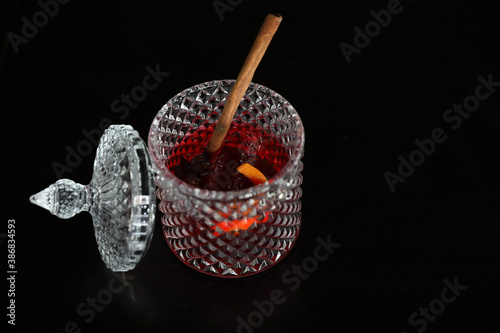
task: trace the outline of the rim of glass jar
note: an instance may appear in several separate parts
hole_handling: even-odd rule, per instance
[[[168,101],[159,111],[155,117],[151,125],[148,137],[148,145],[153,162],[153,166],[156,176],[163,176],[179,190],[186,194],[194,196],[202,200],[223,200],[246,199],[259,195],[269,190],[277,181],[281,179],[291,170],[297,167],[303,155],[305,139],[304,127],[301,119],[294,107],[283,96],[271,89],[263,85],[251,82],[250,86],[262,91],[274,97],[281,99],[284,107],[295,121],[299,138],[299,142],[289,156],[289,160],[279,172],[270,178],[267,182],[244,189],[233,191],[210,190],[197,187],[183,181],[174,175],[166,166],[158,155],[158,126],[159,121],[175,101],[191,92],[199,90],[203,88],[220,84],[221,82],[234,85],[235,79],[223,79],[221,80],[212,80],[197,84],[182,91],[171,98]]]

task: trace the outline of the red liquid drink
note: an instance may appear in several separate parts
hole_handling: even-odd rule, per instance
[[[237,167],[245,163],[252,165],[269,179],[281,170],[288,160],[288,156],[284,147],[277,137],[267,132],[264,128],[247,123],[241,123],[233,121],[221,148],[217,153],[210,157],[205,152],[205,148],[215,128],[215,123],[208,127],[202,126],[192,134],[184,137],[178,146],[174,147],[170,157],[167,161],[167,168],[175,175],[190,184],[205,189],[223,191],[234,191],[254,186],[253,182],[244,175],[237,171]]]
[[[235,84],[233,80],[209,81],[187,89],[172,98],[159,112],[152,124],[149,137],[149,145],[156,175],[157,193],[164,235],[171,250],[181,261],[196,270],[211,275],[223,277],[242,277],[260,272],[274,265],[290,252],[299,234],[301,219],[300,211],[302,156],[304,141],[304,130],[300,119],[294,108],[280,95],[265,87],[252,83],[242,99],[221,149],[210,157],[204,153],[229,93]]]
[[[290,225],[287,229],[287,234],[283,234],[263,248],[262,240],[270,241],[264,235],[272,235],[273,224],[283,224],[283,217],[278,210],[255,213],[259,205],[255,200],[255,206],[247,205],[245,209],[239,210],[241,203],[234,201],[234,210],[219,211],[214,214],[219,220],[203,221],[193,217],[187,217],[183,223],[192,227],[184,228],[184,236],[188,239],[202,239],[211,242],[206,248],[199,247],[197,251],[189,250],[196,247],[189,244],[173,241],[177,236],[170,220],[164,224],[164,234],[171,248],[182,261],[186,262],[207,273],[240,276],[259,271],[279,260],[283,253],[291,248],[298,234],[298,219],[289,220]],[[215,123],[207,127],[202,126],[191,134],[186,136],[172,149],[170,157],[166,161],[166,165],[172,173],[192,185],[205,189],[221,191],[236,191],[254,186],[253,182],[235,169],[242,164],[248,163],[262,172],[269,180],[283,168],[289,158],[285,148],[277,137],[258,125],[233,121],[220,150],[211,157],[206,156],[205,148],[215,128]],[[210,262],[210,251],[217,251],[217,262]],[[168,213],[167,207],[162,202],[159,209]],[[226,269],[235,273],[223,274]],[[219,243],[225,245],[219,248]]]

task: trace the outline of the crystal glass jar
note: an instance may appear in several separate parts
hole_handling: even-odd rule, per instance
[[[167,102],[154,119],[149,134],[149,148],[156,175],[157,195],[160,200],[159,208],[162,213],[163,232],[168,244],[177,257],[189,266],[204,273],[224,277],[239,277],[258,273],[275,264],[287,254],[294,244],[299,233],[301,219],[300,210],[302,157],[304,144],[304,129],[298,114],[288,101],[274,91],[261,85],[251,83],[236,112],[233,122],[260,128],[276,137],[285,149],[288,161],[280,171],[265,183],[248,188],[232,191],[221,191],[199,188],[182,181],[168,169],[169,159],[174,152],[177,157],[191,155],[204,148],[208,138],[184,140],[186,136],[198,135],[200,128],[208,128],[216,123],[235,80],[220,80],[203,83],[182,91]]]

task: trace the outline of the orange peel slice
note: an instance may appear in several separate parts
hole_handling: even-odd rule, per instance
[[[256,185],[263,183],[267,181],[267,179],[263,173],[253,166],[247,163],[244,163],[237,168],[237,171],[244,175],[245,176],[249,179]]]
[[[239,231],[244,230],[248,230],[252,225],[266,222],[269,218],[270,212],[266,212],[263,218],[259,219],[255,218],[251,218],[245,217],[244,219],[238,220],[220,222],[215,226],[211,227],[212,233],[217,237],[221,235],[221,233],[227,232],[237,236],[239,235]]]

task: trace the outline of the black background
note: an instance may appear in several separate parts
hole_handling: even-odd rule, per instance
[[[403,10],[348,63],[338,45],[342,42],[353,44],[355,26],[362,28],[373,19],[369,11],[386,9],[387,1],[242,1],[220,19],[211,1],[93,1],[71,0],[16,53],[8,40],[3,45],[1,63],[3,213],[1,233],[6,233],[8,219],[16,220],[16,327],[18,331],[63,332],[68,322],[74,321],[83,332],[104,332],[116,329],[125,332],[237,332],[239,317],[246,319],[256,308],[253,303],[268,300],[271,290],[280,289],[287,300],[253,329],[257,332],[302,332],[308,330],[336,332],[487,332],[498,328],[499,214],[500,90],[494,93],[454,131],[442,118],[445,111],[474,93],[480,75],[500,82],[498,33],[500,21],[491,1],[402,1]],[[29,203],[29,196],[58,180],[51,163],[65,163],[67,145],[75,149],[85,137],[81,131],[96,129],[103,118],[132,125],[145,139],[154,116],[167,100],[185,88],[208,80],[235,78],[266,13],[282,13],[283,21],[253,80],[280,93],[298,110],[306,129],[302,233],[293,251],[275,267],[250,278],[222,279],[200,274],[181,263],[169,249],[162,235],[158,216],[151,248],[136,269],[126,274],[130,284],[92,318],[76,314],[77,307],[107,288],[114,276],[104,266],[97,252],[90,215],[85,213],[64,221]],[[414,140],[429,138],[434,128],[443,128],[448,138],[392,193],[384,177],[385,170],[397,173],[399,154],[407,158],[416,147]],[[171,74],[122,120],[111,109],[111,102],[142,82],[147,65]],[[329,237],[341,246],[293,291],[282,276],[313,254],[319,238]],[[468,287],[429,324],[410,325],[409,316],[441,296],[445,279]],[[2,31],[21,34],[23,15],[30,20],[40,8],[36,1],[2,1]],[[90,181],[94,154],[90,154],[72,171],[61,175],[84,184]],[[6,238],[2,238],[3,263],[7,260]],[[1,308],[7,307],[7,284]]]

